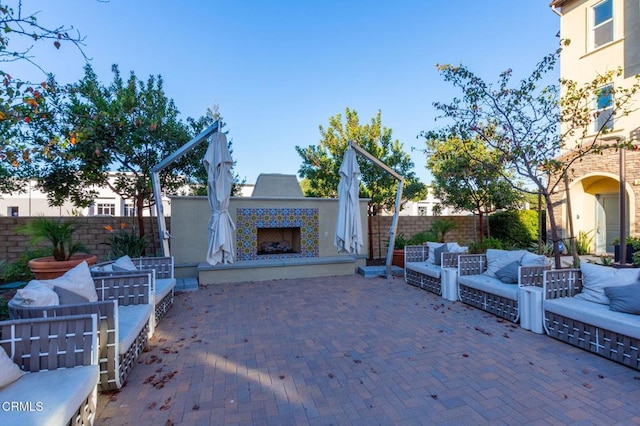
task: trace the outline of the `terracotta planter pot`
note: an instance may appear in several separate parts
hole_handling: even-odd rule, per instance
[[[400,250],[394,249],[393,252],[392,261],[392,265],[395,265],[404,268],[405,264],[405,256],[404,249]]]
[[[66,272],[84,261],[90,266],[95,264],[97,260],[97,256],[83,253],[79,253],[71,256],[70,260],[64,261],[57,261],[51,256],[33,259],[27,263],[30,269],[34,274],[36,278],[40,280],[58,278]]]

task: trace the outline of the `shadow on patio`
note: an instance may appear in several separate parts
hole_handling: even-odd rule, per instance
[[[640,373],[605,359],[527,330],[457,302],[451,302],[406,284],[400,277],[392,280],[349,276],[213,285],[177,295],[174,307],[170,310],[120,392],[99,395],[97,425],[222,424],[488,424],[640,423]]]

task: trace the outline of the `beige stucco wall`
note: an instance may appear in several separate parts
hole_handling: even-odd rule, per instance
[[[570,44],[563,47],[560,63],[560,76],[581,83],[591,82],[597,75],[621,68],[625,70],[624,74],[613,81],[616,88],[629,87],[635,82],[635,74],[640,63],[640,16],[637,2],[626,0],[613,0],[614,34],[614,41],[596,49],[590,49],[591,19],[591,8],[602,0],[577,0],[565,2],[561,9],[560,30],[561,38],[570,40]],[[640,120],[640,111],[636,111],[627,116],[616,116],[614,129],[612,135],[628,138],[630,132],[639,126]],[[595,135],[591,131],[586,137]],[[568,148],[574,144],[568,143]]]
[[[172,207],[171,230],[173,237],[170,242],[171,253],[175,258],[176,264],[191,264],[204,262],[209,239],[208,224],[210,216],[210,208],[207,197],[171,197]],[[338,204],[338,199],[306,198],[241,197],[231,197],[229,211],[232,218],[236,222],[236,209],[241,208],[319,208],[319,257],[338,255],[337,249],[333,244]],[[367,199],[360,199],[360,210],[363,227],[364,243],[362,254],[368,253],[367,222]]]

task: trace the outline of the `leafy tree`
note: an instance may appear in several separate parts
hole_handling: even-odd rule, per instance
[[[467,210],[472,211],[478,216],[480,239],[484,238],[484,216],[497,210],[514,206],[521,200],[520,192],[516,191],[503,177],[506,173],[498,151],[487,147],[484,143],[477,140],[463,141],[455,137],[440,139],[436,133],[422,133],[426,138],[428,160],[427,167],[431,172],[433,177],[432,185],[435,196],[440,199],[442,204],[458,210]]]
[[[0,68],[0,192],[13,193],[22,191],[22,183],[33,174],[32,159],[32,147],[27,143],[34,134],[40,133],[41,127],[51,124],[50,120],[54,113],[49,107],[48,97],[58,92],[51,76],[46,81],[39,83],[31,83],[17,76],[12,76],[4,70]],[[51,28],[41,25],[38,21],[37,13],[30,13],[24,10],[20,0],[14,8],[10,6],[10,2],[0,0],[0,63],[26,62],[46,73],[33,56],[32,50],[37,43],[51,43],[53,48],[59,49],[65,44],[71,44],[86,58],[82,50],[84,39],[72,26],[59,26]],[[18,40],[19,47],[13,48],[12,40]]]
[[[48,28],[40,24],[37,19],[37,13],[25,13],[21,0],[16,7],[9,6],[7,1],[3,0],[0,3],[0,62],[6,62],[27,61],[37,68],[42,69],[35,60],[31,52],[36,43],[43,41],[50,42],[56,49],[60,49],[65,42],[76,46],[83,56],[82,48],[84,39],[74,27],[61,25],[54,28]],[[13,36],[20,38],[23,42],[23,46],[12,50],[9,45]]]
[[[462,96],[449,103],[435,102],[434,106],[451,122],[442,133],[468,141],[479,140],[498,152],[507,172],[503,176],[510,185],[524,192],[534,193],[539,191],[545,200],[552,239],[554,243],[556,267],[561,267],[557,242],[561,239],[553,211],[552,193],[562,184],[565,175],[571,174],[573,165],[587,155],[609,148],[601,143],[601,136],[606,133],[614,116],[622,116],[627,114],[634,96],[640,87],[638,81],[631,87],[613,86],[609,93],[615,100],[612,114],[607,117],[596,117],[601,125],[594,136],[589,130],[595,120],[592,108],[593,100],[601,90],[623,72],[619,68],[597,76],[589,83],[582,85],[562,78],[559,85],[542,85],[542,79],[555,67],[560,53],[559,49],[545,57],[536,67],[531,75],[515,85],[511,85],[511,69],[501,73],[496,86],[485,82],[464,66],[439,65],[438,69],[445,80],[461,90]],[[624,148],[618,143],[614,148]]]
[[[337,190],[340,178],[339,169],[349,141],[354,142],[405,178],[403,197],[405,201],[422,199],[426,194],[427,188],[417,178],[412,170],[414,165],[398,140],[392,140],[392,130],[382,126],[380,110],[369,124],[360,124],[357,112],[346,108],[344,123],[341,113],[331,117],[327,128],[320,126],[321,141],[316,145],[312,145],[305,148],[296,145],[296,150],[303,161],[298,173],[303,178],[309,180],[309,186],[304,195],[316,197],[337,197]],[[367,161],[360,161],[361,177],[361,197],[371,198],[368,211],[370,215],[375,214],[380,206],[389,209],[393,209],[398,181],[383,170]]]
[[[68,99],[63,100],[65,114],[62,135],[70,140],[68,144],[54,144],[47,147],[49,154],[40,158],[39,184],[48,197],[50,205],[60,205],[66,200],[71,200],[77,207],[87,207],[95,201],[95,186],[107,186],[125,199],[132,200],[137,212],[140,237],[144,235],[143,209],[152,207],[153,197],[150,169],[189,140],[190,136],[187,128],[178,118],[178,111],[171,100],[164,94],[162,77],[150,76],[146,82],[139,80],[132,71],[127,81],[123,80],[117,66],[112,66],[113,80],[109,86],[104,86],[98,79],[91,66],[87,64],[83,80],[69,87]],[[161,173],[161,185],[166,192],[173,193],[187,181],[179,165],[171,165]],[[115,171],[115,182],[110,182],[108,178],[111,171]]]

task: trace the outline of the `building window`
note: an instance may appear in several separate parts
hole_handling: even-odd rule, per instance
[[[596,94],[594,110],[595,110],[594,133],[612,130],[614,126],[613,111],[613,85],[607,85],[597,90]]]
[[[16,206],[9,206],[7,209],[7,215],[11,217],[18,217],[19,215],[19,208]]]
[[[97,205],[96,214],[99,215],[108,215],[115,216],[115,211],[116,207],[115,204],[105,203],[98,203]]]
[[[131,203],[125,203],[124,208],[124,216],[131,217],[132,217],[136,216],[136,210],[133,204]]]
[[[593,33],[592,31],[593,45],[594,49],[613,41],[613,0],[604,0],[593,7]]]

